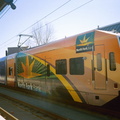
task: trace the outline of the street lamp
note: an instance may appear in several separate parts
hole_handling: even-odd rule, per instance
[[[16,9],[16,7],[13,3],[13,0],[3,0],[9,5],[10,5],[12,9]]]
[[[16,9],[16,7],[13,2],[13,0],[0,0],[0,11],[1,11],[8,5],[10,5],[12,9]]]

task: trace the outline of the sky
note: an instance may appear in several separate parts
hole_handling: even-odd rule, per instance
[[[33,28],[35,28],[38,24],[42,24],[44,28],[46,24],[48,24],[52,26],[54,30],[54,39],[52,40],[57,40],[62,38],[71,36],[80,33],[94,29],[98,28],[98,24],[100,28],[101,27],[118,22],[120,22],[120,15],[119,13],[120,9],[119,4],[120,6],[120,0],[14,0],[16,6],[16,10],[12,10],[9,5],[5,10],[1,12],[0,13],[0,57],[4,57],[5,55],[5,51],[6,51],[8,47],[17,47],[19,39],[19,34],[24,34],[31,35],[32,33]],[[21,37],[21,42],[28,38],[26,37]],[[6,13],[4,12],[8,9],[9,9]]]

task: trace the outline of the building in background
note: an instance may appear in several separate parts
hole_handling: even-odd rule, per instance
[[[8,47],[8,52],[7,50],[6,55],[11,55],[9,54],[17,53],[21,51],[27,50],[29,48],[27,47]]]
[[[102,30],[115,32],[116,33],[120,33],[120,22],[116,22],[118,23],[111,24],[103,27],[98,27],[98,30]]]

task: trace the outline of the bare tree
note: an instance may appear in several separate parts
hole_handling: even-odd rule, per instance
[[[53,40],[53,35],[54,31],[52,26],[49,24],[44,25],[44,27],[42,24],[38,25],[37,23],[37,26],[33,28],[32,33],[34,39],[37,46],[40,45],[48,43],[50,40]]]

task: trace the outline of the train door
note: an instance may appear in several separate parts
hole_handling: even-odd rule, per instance
[[[15,86],[16,79],[15,72],[15,58],[16,54],[11,55],[7,56],[7,85],[10,86]]]
[[[94,81],[94,88],[97,89],[106,89],[106,81],[107,75],[106,71],[107,67],[106,69],[105,54],[105,50],[104,45],[99,45],[95,46],[95,51],[93,52],[94,68],[93,73],[94,71],[93,75]]]

